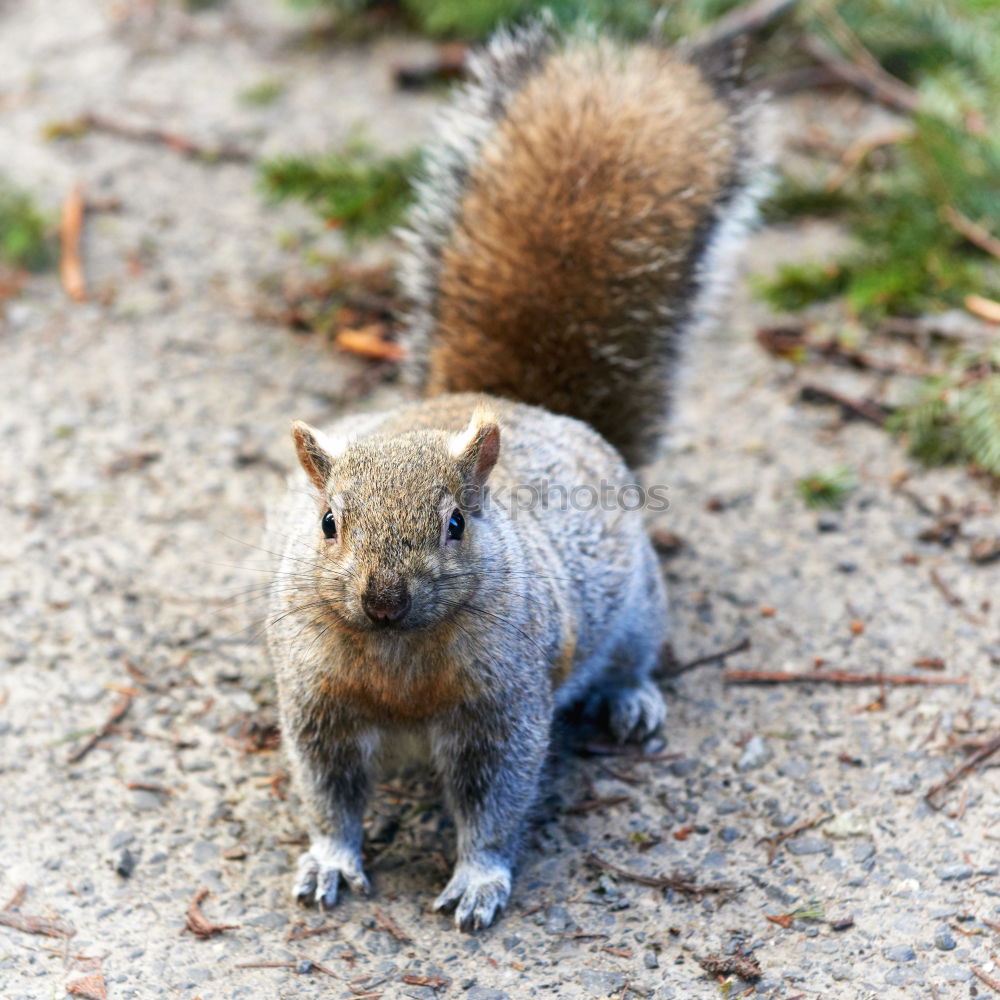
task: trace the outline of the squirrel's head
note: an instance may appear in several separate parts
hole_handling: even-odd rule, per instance
[[[480,534],[485,525],[481,515],[487,479],[499,456],[500,430],[495,418],[485,411],[477,411],[466,429],[457,433],[427,429],[337,441],[299,421],[293,423],[293,437],[300,462],[316,491],[317,503],[314,526],[318,554],[314,582],[324,611],[352,630],[366,632],[430,629],[460,610],[475,593],[483,558]]]

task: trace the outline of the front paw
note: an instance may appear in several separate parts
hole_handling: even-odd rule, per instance
[[[454,921],[456,928],[465,931],[471,931],[489,927],[508,901],[511,885],[510,868],[502,864],[483,864],[459,862],[450,881],[433,905],[435,912],[455,906]]]
[[[309,851],[300,856],[293,894],[298,902],[307,905],[313,902],[322,909],[329,909],[336,905],[340,883],[342,879],[356,892],[363,895],[369,895],[370,885],[363,871],[360,853],[344,845],[321,840],[314,840]]]

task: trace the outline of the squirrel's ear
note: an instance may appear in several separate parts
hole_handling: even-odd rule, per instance
[[[484,411],[477,411],[473,416],[467,428],[453,436],[450,443],[451,454],[458,460],[466,486],[478,489],[483,486],[495,465],[499,456],[500,446],[500,428],[494,416]]]
[[[321,491],[326,488],[332,466],[331,455],[320,443],[322,436],[319,432],[300,420],[294,420],[292,426],[292,434],[299,460],[303,468],[316,488]]]

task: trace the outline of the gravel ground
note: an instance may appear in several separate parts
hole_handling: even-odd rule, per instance
[[[764,972],[755,996],[960,998],[990,992],[972,968],[1000,977],[992,955],[1000,914],[998,770],[969,774],[932,810],[923,794],[962,758],[951,742],[1000,729],[994,683],[1000,658],[995,568],[973,566],[965,539],[946,547],[917,537],[935,522],[891,484],[910,464],[887,435],[795,401],[800,377],[754,345],[759,311],[741,291],[726,328],[696,347],[669,458],[646,476],[671,486],[672,509],[656,523],[685,542],[663,566],[672,588],[677,654],[682,661],[751,638],[728,668],[805,670],[815,663],[867,672],[915,673],[918,658],[940,658],[958,686],[878,688],[724,686],[716,665],[669,683],[668,760],[557,758],[505,919],[477,937],[461,936],[427,907],[444,882],[453,834],[429,787],[409,777],[378,795],[368,833],[375,899],[347,899],[327,917],[292,906],[289,880],[303,830],[293,800],[283,798],[273,737],[274,695],[261,645],[262,515],[292,461],[286,423],[293,414],[317,423],[399,396],[391,385],[356,399],[362,364],[254,318],[259,280],[295,266],[287,236],[334,246],[304,210],[263,204],[250,165],[198,163],[164,148],[97,133],[69,142],[45,142],[42,127],[90,111],[138,124],[152,122],[207,144],[229,141],[259,152],[325,148],[360,122],[381,146],[400,149],[424,135],[435,97],[394,93],[387,67],[424,50],[419,43],[391,39],[368,47],[312,48],[287,10],[249,0],[191,15],[172,3],[129,3],[23,0],[0,11],[0,140],[5,170],[53,213],[75,180],[94,199],[119,199],[121,210],[88,215],[84,252],[92,302],[69,304],[53,275],[38,277],[2,310],[0,593],[2,597],[0,895],[28,885],[19,913],[62,919],[77,930],[68,942],[0,926],[0,997],[56,998],[81,977],[104,975],[108,998],[223,998],[341,996],[516,998],[539,996],[692,998],[721,995],[696,958],[752,950]],[[942,495],[971,506],[964,525],[972,535],[1000,532],[992,497],[963,473],[914,471],[908,485],[933,508]],[[797,477],[848,463],[860,481],[843,513],[816,515],[794,495]],[[586,863],[590,852],[637,874],[692,872],[699,883],[731,883],[731,895],[696,898],[619,879]],[[827,249],[837,234],[815,227],[755,236],[748,268]],[[186,909],[201,888],[206,919],[236,927],[205,940],[184,931]],[[271,76],[286,85],[273,107],[247,108],[237,94]],[[124,719],[81,759],[73,758],[131,689]],[[823,370],[816,378],[859,392],[871,376]],[[770,859],[764,837],[791,834]],[[849,105],[827,102],[822,113],[834,121]],[[329,930],[289,941],[299,926]]]

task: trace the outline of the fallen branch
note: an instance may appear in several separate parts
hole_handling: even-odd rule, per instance
[[[982,250],[993,257],[1000,258],[1000,239],[995,236],[982,226],[970,219],[952,206],[945,206],[944,211],[945,218],[951,226],[969,241]]]
[[[924,799],[933,809],[939,809],[940,805],[936,804],[934,800],[935,796],[952,786],[959,778],[997,752],[1000,748],[1000,734],[975,751],[954,769],[940,782],[929,789],[925,794]]]
[[[87,295],[80,250],[84,211],[83,190],[81,184],[75,184],[69,192],[63,202],[60,221],[60,239],[61,253],[59,265],[60,280],[63,288],[69,298],[76,302],[86,302]]]
[[[993,324],[1000,324],[1000,302],[974,294],[970,294],[965,297],[963,305],[972,314]]]
[[[593,866],[610,871],[622,878],[650,887],[660,889],[671,889],[700,899],[703,895],[711,893],[728,894],[736,891],[736,887],[729,883],[697,883],[691,877],[677,873],[667,876],[651,876],[633,872],[621,868],[592,853],[586,856],[586,861]]]
[[[187,910],[185,928],[197,937],[202,939],[206,939],[230,929],[236,929],[239,925],[224,925],[212,923],[206,919],[200,908],[200,903],[209,895],[209,891],[206,887],[197,891]]]
[[[823,670],[800,672],[741,670],[729,670],[724,672],[722,680],[726,683],[775,684],[784,683],[828,683],[850,685],[888,685],[897,686],[920,685],[965,685],[969,679],[964,675],[956,678],[949,678],[919,675],[863,674],[840,670]]]
[[[150,126],[139,126],[126,124],[96,113],[88,113],[66,126],[78,132],[89,130],[102,132],[134,141],[164,145],[168,148],[185,156],[210,162],[249,162],[254,158],[250,152],[239,147],[225,144],[215,147],[202,146],[176,133]]]
[[[692,51],[701,52],[727,44],[742,36],[758,33],[778,19],[794,6],[798,0],[752,0],[732,10],[715,21],[713,25],[697,36],[689,44]]]
[[[68,763],[73,764],[81,760],[104,738],[108,735],[127,713],[132,703],[132,697],[127,694],[121,694],[106,722],[79,748],[69,756]]]
[[[838,405],[846,417],[855,417],[872,423],[880,427],[884,425],[890,412],[889,408],[870,400],[860,400],[849,397],[830,389],[810,383],[800,387],[800,399],[805,402],[822,403],[832,403]]]
[[[400,929],[392,919],[380,907],[375,907],[373,911],[376,921],[376,929],[383,930],[389,933],[397,940],[402,943],[412,943],[412,938]]]
[[[810,829],[832,818],[832,813],[821,812],[816,815],[770,837],[762,837],[757,843],[766,843],[768,847],[768,864],[772,863],[781,845],[788,840],[805,830]]]
[[[361,328],[344,328],[335,333],[334,342],[341,350],[374,360],[401,362],[405,356],[405,352],[401,344],[384,339],[385,323],[375,323]]]
[[[803,43],[805,50],[825,68],[842,82],[861,91],[873,99],[895,110],[908,114],[915,112],[919,106],[919,96],[916,91],[881,68],[874,59],[864,66],[840,56],[817,36],[805,36]]]
[[[985,984],[998,993],[1000,993],[1000,982],[986,973],[980,968],[976,966],[972,966],[971,971]]]
[[[564,812],[573,815],[582,815],[630,802],[630,797],[625,795],[600,798],[590,799],[581,801],[567,807]]]
[[[0,913],[0,924],[26,933],[42,935],[51,937],[68,938],[73,936],[76,932],[74,927],[65,922],[28,914],[23,914],[4,909]]]
[[[751,641],[749,637],[744,637],[732,646],[711,653],[705,654],[685,663],[669,665],[661,672],[663,676],[673,678],[708,663],[723,663],[728,656],[751,649]]]

